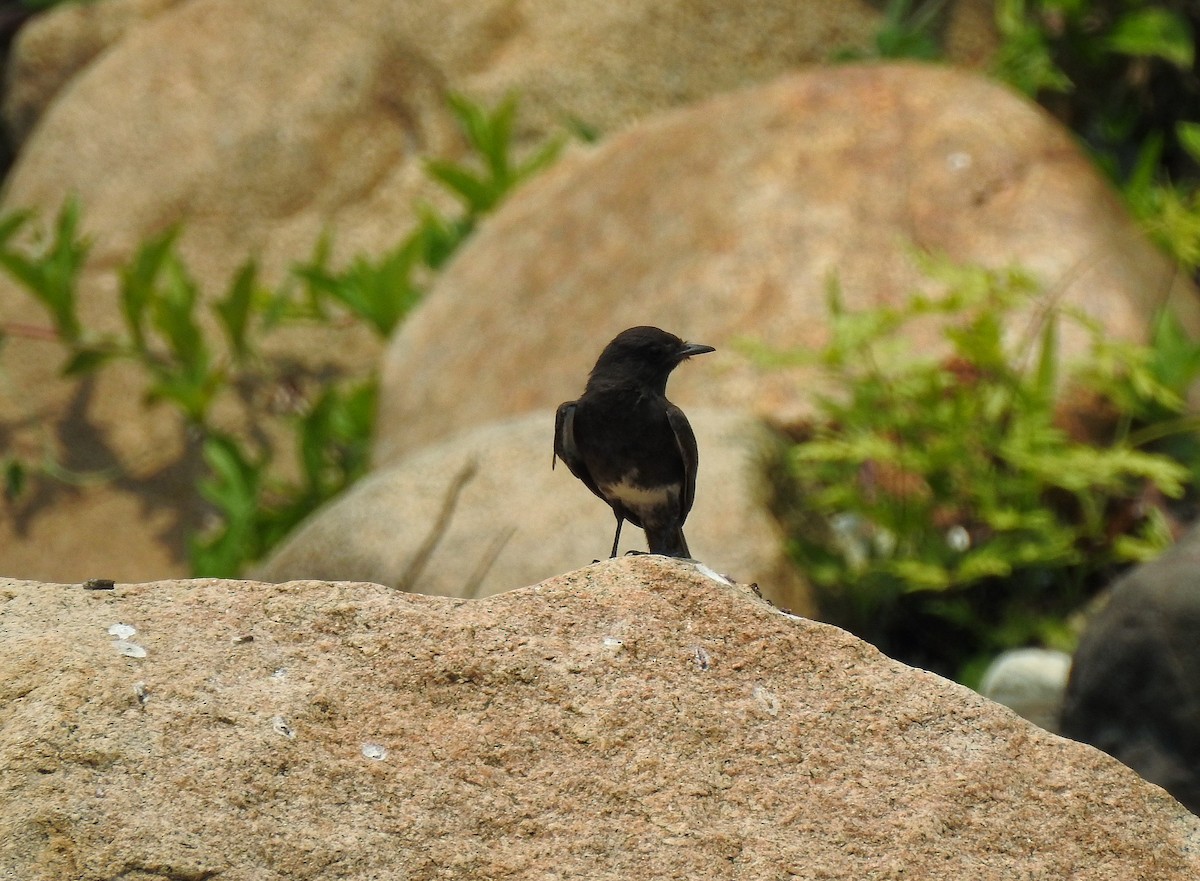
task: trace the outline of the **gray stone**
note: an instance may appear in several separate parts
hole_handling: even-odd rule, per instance
[[[1058,732],[1063,698],[1071,664],[1071,656],[1063,652],[1034,648],[1022,648],[1004,652],[994,660],[981,679],[980,692],[984,696],[1005,706],[1042,728],[1052,732]]]

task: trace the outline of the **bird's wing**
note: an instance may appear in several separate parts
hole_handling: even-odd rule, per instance
[[[698,447],[692,428],[682,410],[668,402],[666,411],[669,422],[674,434],[683,464],[684,474],[683,490],[680,498],[681,524],[693,506],[698,465]]]
[[[607,502],[590,473],[575,443],[574,430],[574,421],[577,402],[572,401],[561,404],[556,413],[554,444],[554,456],[552,460],[552,466],[557,459],[563,460],[573,475],[582,482],[597,496]]]

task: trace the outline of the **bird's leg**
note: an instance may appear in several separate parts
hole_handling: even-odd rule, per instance
[[[610,559],[617,557],[619,540],[624,519],[620,514],[614,511],[617,522],[616,531]]]

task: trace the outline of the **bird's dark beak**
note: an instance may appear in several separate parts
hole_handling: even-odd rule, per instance
[[[679,353],[680,359],[685,359],[695,355],[698,355],[715,351],[714,347],[700,344],[686,343]]]

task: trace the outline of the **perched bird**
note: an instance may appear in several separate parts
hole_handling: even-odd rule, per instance
[[[698,462],[697,442],[684,413],[664,396],[670,371],[692,356],[714,351],[714,347],[689,343],[657,327],[641,326],[622,331],[606,346],[590,374],[582,397],[562,404],[557,410],[552,465],[560,458],[577,478],[612,508],[617,524],[611,556],[616,557],[623,522],[627,520],[645,531],[651,553],[687,558],[691,557],[682,528],[693,504]]]

